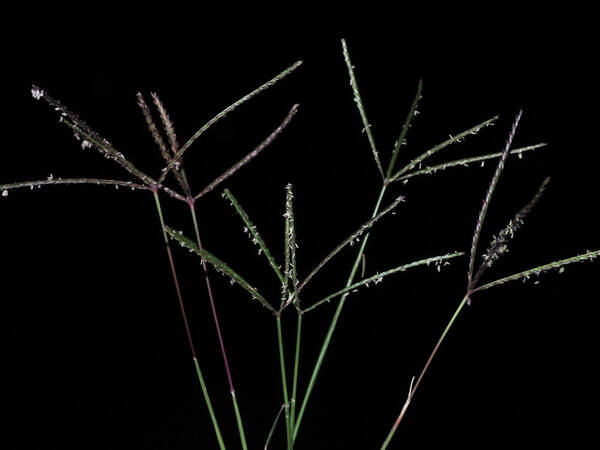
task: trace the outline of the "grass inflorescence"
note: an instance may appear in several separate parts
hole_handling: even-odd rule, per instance
[[[423,81],[419,80],[414,97],[388,156],[378,146],[360,93],[356,69],[352,63],[347,43],[342,39],[342,53],[350,80],[350,88],[366,138],[380,179],[379,192],[369,214],[352,227],[355,231],[344,237],[307,273],[300,274],[298,260],[303,261],[302,230],[297,230],[293,185],[288,183],[281,191],[283,216],[279,246],[269,237],[261,234],[255,222],[229,188],[224,188],[221,195],[232,205],[234,220],[241,220],[246,234],[272,272],[276,290],[263,289],[260,280],[252,280],[235,261],[228,261],[203,247],[200,230],[211,214],[198,214],[198,200],[221,187],[235,174],[284,133],[298,112],[299,104],[292,105],[280,123],[243,157],[198,191],[192,191],[184,166],[184,156],[208,129],[238,107],[279,82],[297,69],[302,62],[297,62],[215,115],[181,145],[166,106],[154,91],[150,95],[152,101],[147,103],[142,93],[137,93],[137,101],[148,129],[165,165],[152,176],[142,171],[111,143],[41,87],[33,86],[31,92],[34,99],[44,101],[58,113],[60,122],[69,128],[83,148],[93,148],[106,158],[115,162],[128,174],[129,179],[71,178],[50,177],[44,180],[20,181],[0,185],[0,191],[5,198],[12,190],[45,186],[86,184],[128,188],[152,194],[167,260],[195,372],[201,387],[204,405],[208,411],[216,443],[221,450],[231,446],[232,437],[221,432],[223,417],[213,407],[210,392],[215,395],[201,369],[213,361],[206,361],[197,349],[176,264],[179,257],[172,247],[172,241],[197,255],[201,281],[210,309],[229,391],[240,446],[244,449],[250,448],[234,384],[235,362],[229,360],[218,310],[217,292],[211,283],[211,272],[221,273],[241,289],[238,293],[261,307],[258,313],[267,311],[273,319],[278,376],[281,380],[281,404],[266,409],[252,404],[253,411],[276,416],[266,421],[264,448],[271,446],[278,427],[284,428],[284,442],[279,446],[292,450],[297,444],[303,420],[310,409],[310,400],[349,295],[394,277],[410,280],[410,270],[422,270],[423,266],[433,266],[439,271],[442,266],[466,260],[467,283],[463,296],[418,375],[407,381],[408,395],[386,436],[378,437],[382,450],[389,446],[442,343],[464,307],[488,289],[512,281],[528,278],[578,262],[591,261],[600,255],[599,249],[499,277],[492,281],[481,284],[482,276],[496,267],[495,263],[506,255],[515,233],[525,225],[525,220],[539,201],[549,182],[547,177],[533,196],[493,238],[484,252],[480,252],[479,245],[490,205],[506,165],[511,158],[544,147],[542,143],[513,148],[513,143],[523,111],[518,111],[502,151],[473,156],[432,164],[430,158],[495,124],[498,115],[452,135],[447,139],[411,158],[404,151],[407,137],[415,123],[423,94]],[[371,234],[377,232],[378,224],[401,208],[406,197],[395,192],[391,201],[385,199],[399,184],[394,182],[477,163],[483,165],[485,161],[498,161],[475,222],[472,240],[461,249],[443,248],[427,257],[406,255],[391,268],[370,273],[366,270],[365,253]],[[354,251],[345,283],[316,294],[304,290],[331,261],[350,251]],[[308,353],[302,345],[306,333],[315,331],[302,326],[306,313],[325,310],[322,306],[329,303],[335,307],[316,356]],[[192,237],[176,230],[162,208],[163,195],[185,203],[194,233]],[[287,330],[292,337],[293,355],[286,351]],[[301,383],[300,366],[309,373],[308,383]],[[290,328],[284,318],[292,314],[296,322]],[[167,178],[171,173],[177,188],[169,187]],[[283,247],[282,255],[272,250]],[[235,304],[229,303],[222,307],[234,308]],[[273,298],[271,291],[282,294]]]

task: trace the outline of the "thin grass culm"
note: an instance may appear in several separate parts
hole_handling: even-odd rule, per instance
[[[305,185],[297,180],[289,161],[277,170],[290,179],[276,181],[277,187],[259,197],[252,182],[237,185],[231,181],[239,171],[248,171],[270,152],[286,151],[286,134],[305,133],[296,117],[302,109],[293,102],[275,107],[275,123],[261,123],[253,139],[236,158],[218,169],[218,176],[204,180],[195,174],[188,157],[194,148],[215,145],[202,137],[215,124],[263,92],[287,80],[302,64],[300,60],[261,84],[213,116],[185,140],[181,140],[181,123],[172,121],[174,109],[155,92],[136,95],[146,139],[154,146],[160,164],[154,173],[134,163],[112,143],[44,89],[32,85],[32,97],[51,108],[83,149],[93,149],[123,170],[123,178],[64,178],[52,176],[30,181],[11,181],[0,185],[2,196],[49,186],[99,186],[145,193],[145,200],[153,202],[152,230],[161,249],[162,270],[170,271],[169,292],[177,303],[177,326],[186,342],[186,364],[193,363],[195,392],[189,393],[196,407],[206,414],[206,425],[195,423],[210,448],[275,449],[307,448],[311,424],[306,418],[317,408],[320,372],[337,369],[326,365],[346,304],[369,302],[372,307],[388,300],[396,305],[415,300],[411,286],[429,268],[435,278],[444,266],[460,267],[456,293],[448,296],[460,300],[454,312],[445,314],[440,334],[427,343],[426,353],[419,357],[416,370],[406,362],[409,375],[388,388],[388,395],[397,400],[378,433],[370,437],[373,449],[386,450],[402,437],[401,426],[435,362],[437,354],[464,311],[490,288],[552,272],[562,273],[567,265],[596,261],[600,250],[582,251],[538,265],[517,261],[522,267],[504,273],[500,260],[513,254],[512,247],[536,209],[543,209],[551,184],[550,178],[532,174],[536,189],[518,189],[511,198],[510,210],[484,248],[488,225],[500,203],[493,198],[505,188],[505,173],[509,173],[513,163],[546,147],[546,143],[526,142],[515,145],[521,136],[519,125],[528,115],[518,110],[503,145],[474,154],[448,156],[461,142],[502,123],[498,116],[487,113],[455,130],[450,129],[415,152],[406,144],[412,128],[420,125],[425,86],[422,79],[411,82],[409,102],[402,111],[394,106],[393,131],[387,150],[367,115],[368,90],[360,91],[361,69],[353,66],[349,44],[342,39],[339,63],[345,66],[346,93],[357,107],[348,120],[365,134],[356,143],[363,148],[367,168],[373,177],[353,176],[351,183],[375,183],[374,190],[367,190],[368,206],[354,204],[354,219],[335,217],[344,221],[345,233],[329,241],[325,233],[312,243],[306,233],[306,224],[323,225],[322,213],[307,217],[310,201]],[[404,183],[417,176],[424,184],[432,176],[463,167],[483,167],[486,162],[496,166],[488,184],[469,186],[484,199],[455,243],[424,245],[425,252],[401,244],[406,235],[399,233],[384,238],[385,249],[366,253],[371,236],[385,235],[394,215],[404,215],[417,193],[405,193]],[[236,339],[250,340],[257,337],[230,323],[232,311],[269,339],[269,345],[246,346],[271,363],[256,363],[254,354],[240,362]],[[198,326],[196,303],[205,306],[210,328],[209,339]],[[211,208],[209,198],[218,192],[229,206]],[[186,255],[194,266],[190,281],[181,271]],[[184,220],[171,213],[167,202],[184,206]],[[259,377],[245,379],[244,367],[260,373]],[[327,271],[336,264],[344,272],[337,278]],[[239,242],[227,228],[231,223],[242,236]],[[337,404],[332,407],[333,414],[343,416],[345,410]],[[212,380],[211,370],[218,374],[221,385]],[[377,259],[391,260],[382,269]],[[401,286],[386,292],[379,286]],[[310,262],[310,244],[317,258]],[[362,379],[355,387],[369,389]],[[385,351],[396,352],[395,341]],[[255,259],[239,260],[246,253]]]

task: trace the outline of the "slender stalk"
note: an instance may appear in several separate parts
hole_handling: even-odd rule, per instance
[[[290,420],[290,413],[286,373],[283,346],[281,319],[278,315],[276,319],[278,338],[278,342],[280,361],[283,394],[284,400],[284,407],[286,426],[286,430],[287,446],[288,450],[291,450],[293,447],[292,432]]]
[[[386,439],[381,447],[381,450],[385,450],[387,447],[404,416],[413,397],[430,365],[440,346],[462,309],[469,299],[469,292],[464,297],[441,335],[421,372],[415,384],[411,388],[407,399],[399,415],[387,436]]]
[[[244,429],[236,399],[231,373],[229,366],[219,321],[216,309],[212,290],[205,260],[202,257],[201,264],[203,269],[205,281],[214,321],[217,332],[219,342],[229,386],[237,422],[241,443],[244,450],[247,450],[247,446]],[[202,250],[202,247],[195,209],[195,204],[194,200],[190,198],[188,202],[193,222],[198,248]]]
[[[296,342],[295,355],[294,368],[292,389],[290,421],[293,430],[295,423],[296,398],[297,394],[297,385],[299,365],[301,337],[302,317],[302,313],[298,311],[297,320],[297,329]]]
[[[295,423],[293,433],[293,442],[296,439],[305,410],[317,377],[321,367],[336,326],[347,297],[349,293],[345,293],[341,298],[336,309],[320,351],[314,368]],[[351,286],[360,263],[362,255],[366,246],[370,233],[366,233],[363,239],[345,287]],[[373,212],[372,217],[376,216],[378,212],[388,184],[383,184]]]
[[[225,450],[225,447],[220,430],[205,383],[198,361],[193,342],[188,321],[183,302],[179,283],[169,242],[165,229],[165,225],[159,198],[156,189],[153,193],[158,214],[160,221],[168,257],[175,286],[179,304],[186,332],[187,337],[197,374],[215,431],[219,446],[221,450]]]

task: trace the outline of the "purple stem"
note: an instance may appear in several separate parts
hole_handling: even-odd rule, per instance
[[[226,372],[229,384],[230,392],[235,397],[235,393],[231,373],[229,366],[219,321],[216,309],[211,285],[205,260],[202,257],[201,262],[206,283],[206,286],[209,298],[214,321],[216,328],[220,346],[224,362]],[[201,250],[203,249],[201,242],[195,211],[195,199],[191,197],[187,199],[193,219],[198,248]]]
[[[173,278],[178,300],[180,309],[184,323],[187,337],[194,361],[198,359],[195,350],[187,317],[183,301],[179,283],[171,250],[169,240],[165,231],[163,218],[159,200],[158,201],[157,189],[154,189],[153,192],[160,220],[167,253]]]

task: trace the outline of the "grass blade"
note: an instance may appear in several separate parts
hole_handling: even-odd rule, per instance
[[[277,414],[268,434],[267,438],[265,443],[264,450],[268,450],[268,445],[269,445],[272,438],[272,437],[282,413],[286,405],[282,405],[282,406]]]
[[[376,284],[382,281],[386,276],[405,271],[411,268],[423,265],[428,265],[432,263],[440,263],[443,261],[464,255],[464,252],[456,252],[448,254],[416,261],[408,264],[402,265],[367,278],[344,288],[316,302],[302,311],[305,313],[312,310],[324,303],[328,302],[332,299],[346,293],[351,292],[360,287],[365,285],[368,287],[370,283]]]
[[[350,58],[346,42],[342,39],[343,54],[350,77],[350,84],[352,88],[355,102],[359,111],[363,125],[365,131],[379,171],[383,179],[385,179],[384,171],[379,157],[371,130],[371,125],[369,124],[359,91],[352,64]]]
[[[259,255],[262,253],[268,261],[271,267],[281,282],[285,284],[285,279],[267,246],[248,216],[237,200],[229,190],[230,189],[225,189],[223,193],[223,197],[226,197],[241,218],[245,225],[244,231],[247,232],[253,243],[259,245]]]
[[[470,135],[477,134],[482,129],[492,124],[499,117],[496,116],[479,124],[455,136],[452,136],[447,140],[431,148],[423,153],[418,157],[414,159],[401,169],[396,172],[388,181],[392,182],[398,179],[402,175],[415,167],[420,163],[434,154],[448,146],[461,141]]]
[[[483,256],[483,261],[473,279],[472,284],[475,287],[485,271],[492,266],[495,261],[501,257],[504,253],[508,251],[508,242],[513,238],[515,233],[524,223],[525,218],[541,197],[550,179],[548,176],[543,182],[534,196],[527,205],[522,208],[509,223],[506,227],[501,230],[493,239],[488,248]]]
[[[252,151],[217,178],[193,198],[196,200],[212,190],[236,172],[242,167],[255,157],[265,148],[275,140],[275,139],[290,122],[296,113],[299,105],[295,104],[291,109],[281,124],[264,140]]]
[[[273,313],[276,314],[277,312],[256,289],[256,288],[252,286],[241,276],[211,253],[205,249],[199,249],[196,243],[186,237],[181,233],[174,230],[165,225],[165,229],[169,235],[183,246],[196,253],[212,265],[216,270],[229,276],[232,282],[236,283],[251,294],[253,298],[259,301],[268,309]]]
[[[349,244],[351,245],[357,239],[375,223],[382,217],[398,206],[402,202],[406,200],[403,196],[399,196],[394,202],[382,211],[374,216],[349,236],[331,251],[309,274],[301,283],[298,288],[299,291],[303,289],[306,284],[311,280],[318,271],[322,269],[325,264],[329,261],[346,246]]]
[[[472,280],[474,265],[476,251],[482,227],[491,198],[497,184],[500,175],[502,171],[512,143],[519,122],[522,114],[522,109],[517,115],[512,127],[505,145],[505,148],[499,161],[484,200],[476,225],[471,248],[471,252],[469,261],[468,278],[468,289],[472,289]]]
[[[478,287],[477,287],[471,291],[475,292],[487,289],[511,281],[522,279],[527,279],[532,275],[538,275],[546,271],[553,269],[559,269],[563,266],[574,263],[588,260],[592,260],[596,258],[600,255],[600,250],[592,251],[579,255],[540,266],[518,273],[502,278]]]
[[[460,159],[428,167],[423,169],[408,173],[397,178],[393,181],[399,181],[421,175],[431,174],[453,167],[462,166],[467,167],[470,163],[481,162],[483,167],[484,161],[502,156],[502,152],[495,153]],[[509,155],[517,155],[521,159],[523,153],[543,147],[547,145],[546,143],[541,143],[533,145],[517,148],[509,152]]]
[[[417,92],[410,109],[398,139],[396,142],[390,162],[387,170],[386,177],[389,178],[391,177],[395,164],[397,156],[402,145],[405,145],[405,139],[412,120],[417,114],[417,110],[418,104],[422,96],[422,80],[419,80]]]
[[[214,124],[224,117],[239,106],[252,98],[256,95],[277,83],[279,81],[297,69],[302,63],[302,61],[298,61],[290,67],[285,70],[250,93],[235,102],[226,108],[211,119],[203,126],[182,146],[173,159],[162,171],[163,173],[159,179],[159,183],[162,183],[168,173],[181,158],[184,152],[190,147],[192,143]]]

